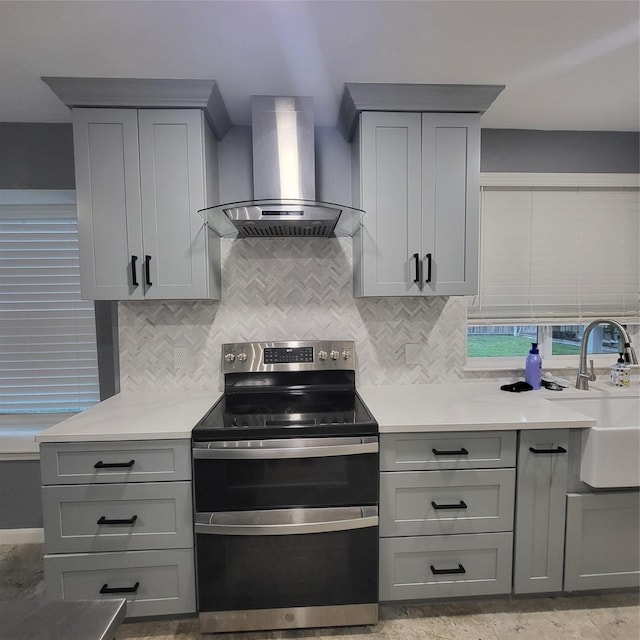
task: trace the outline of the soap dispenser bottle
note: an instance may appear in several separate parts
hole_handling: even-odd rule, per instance
[[[617,361],[611,368],[610,380],[612,385],[621,387],[630,386],[630,367],[626,362],[624,358],[624,354],[620,353]]]
[[[525,381],[532,386],[533,390],[541,389],[542,360],[539,354],[538,343],[534,342],[525,361]]]

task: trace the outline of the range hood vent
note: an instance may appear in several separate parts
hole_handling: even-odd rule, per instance
[[[315,200],[315,171],[314,126],[311,97],[288,97],[254,96],[252,100],[252,131],[254,200],[224,204],[204,209],[199,212],[216,232],[222,237],[318,237],[351,236],[358,228],[364,212],[351,207]]]

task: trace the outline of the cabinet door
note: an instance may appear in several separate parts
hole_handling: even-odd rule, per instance
[[[568,494],[567,499],[567,521],[565,571],[564,587],[566,591],[593,590],[640,587],[640,493],[626,490],[586,494]]]
[[[562,591],[566,500],[568,476],[568,440],[569,434],[567,430],[521,430],[517,467],[517,488],[514,561],[514,594]]]
[[[480,136],[479,114],[426,113],[422,115],[422,208],[423,222],[422,227],[423,295],[463,295],[476,294],[478,290]]]
[[[370,296],[392,296],[421,295],[414,253],[420,258],[421,218],[421,114],[411,113],[388,113],[366,112],[361,114],[358,136],[360,167],[360,203],[366,214],[363,221],[363,226],[354,239],[354,277],[355,295]]]
[[[146,299],[207,298],[208,274],[206,257],[207,231],[202,218],[197,212],[205,206],[205,183],[204,116],[201,110],[139,110],[140,170],[144,245],[143,272]]]
[[[138,144],[137,111],[129,109],[73,109],[73,124],[80,261],[81,289],[83,299],[104,299],[108,300],[139,299],[143,297],[140,266],[143,259]]]

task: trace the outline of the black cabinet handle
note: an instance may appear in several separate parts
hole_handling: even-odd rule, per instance
[[[550,454],[563,453],[567,453],[566,449],[560,446],[553,449],[537,449],[533,447],[529,447],[529,452],[536,454]]]
[[[151,256],[147,255],[145,255],[144,267],[145,269],[145,282],[147,286],[151,286],[152,284],[151,280],[150,279],[150,266]]]
[[[101,516],[98,520],[96,524],[101,525],[133,525],[136,521],[138,516],[134,514],[131,518],[127,519],[108,519],[104,516]]]
[[[108,584],[104,584],[98,593],[103,594],[130,593],[136,593],[141,583],[137,582],[131,587],[109,587]]]
[[[131,468],[134,464],[136,460],[132,459],[127,462],[117,463],[105,463],[101,460],[97,462],[93,467],[97,469],[112,468]]]
[[[434,448],[432,450],[433,454],[437,456],[442,455],[452,456],[457,455],[470,455],[467,449],[463,447],[458,450],[446,451],[440,451]]]
[[[437,510],[448,509],[467,509],[468,507],[466,503],[462,499],[456,504],[438,504],[433,501],[431,501],[432,508]]]
[[[432,272],[432,255],[431,253],[427,253],[425,257],[426,257],[427,263],[427,276],[425,280],[426,284],[427,283],[431,282]]]
[[[137,256],[133,255],[131,257],[131,270],[132,282],[132,286],[137,287],[139,284],[137,278],[137,272],[136,268]]]
[[[420,279],[419,273],[420,269],[420,262],[419,255],[418,253],[414,253],[413,255],[415,271],[414,283],[418,283]]]
[[[462,564],[459,564],[457,568],[451,569],[437,569],[432,565],[430,565],[431,572],[435,575],[454,574],[465,574],[466,571]]]

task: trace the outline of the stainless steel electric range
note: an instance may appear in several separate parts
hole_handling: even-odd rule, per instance
[[[355,344],[351,341],[293,341],[287,342],[223,344],[222,365],[225,382],[224,395],[192,431],[198,609],[202,633],[309,627],[374,624],[378,618],[378,488],[379,452],[377,424],[355,389]]]

